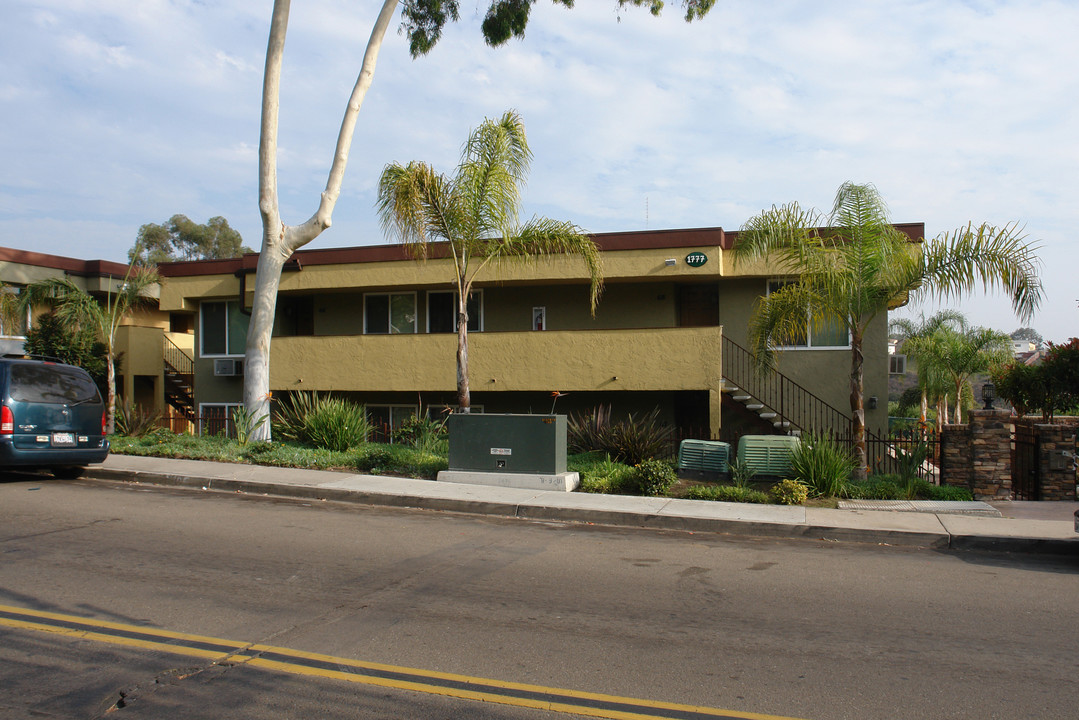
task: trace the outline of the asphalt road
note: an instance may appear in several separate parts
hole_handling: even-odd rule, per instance
[[[565,690],[630,698],[659,714],[666,703],[776,716],[811,718],[1074,718],[1079,707],[1079,559],[945,552],[796,541],[733,539],[712,535],[609,529],[260,498],[9,475],[0,483],[0,717],[113,718],[561,718],[575,715],[520,707],[521,697],[565,698]],[[367,683],[372,666],[393,680]],[[441,696],[450,681],[467,698]]]

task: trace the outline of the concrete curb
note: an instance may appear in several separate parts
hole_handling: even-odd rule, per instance
[[[665,503],[657,501],[652,509],[608,509],[596,507],[576,507],[541,500],[491,500],[369,490],[202,476],[191,474],[92,466],[85,473],[85,478],[231,493],[256,494],[282,498],[341,502],[383,507],[417,509],[548,522],[565,522],[619,527],[756,537],[885,545],[942,550],[964,550],[1058,555],[1079,554],[1079,539],[1068,539],[951,533],[937,521],[937,530],[911,530],[883,527],[888,523],[851,510],[850,521],[831,525],[806,520],[778,522],[756,519],[734,519],[661,511]],[[642,501],[660,499],[633,498]]]

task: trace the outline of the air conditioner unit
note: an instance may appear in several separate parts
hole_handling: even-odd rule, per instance
[[[730,454],[730,445],[724,442],[693,439],[685,439],[680,442],[678,458],[679,470],[687,470],[703,472],[722,473],[728,472],[728,465]]]
[[[243,360],[235,359],[214,359],[214,376],[243,376]]]
[[[745,435],[740,438],[737,450],[737,460],[746,463],[756,474],[783,477],[790,471],[790,457],[795,447],[800,441],[799,437],[779,435]]]

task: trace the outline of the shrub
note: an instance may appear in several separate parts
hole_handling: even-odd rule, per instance
[[[677,481],[677,476],[673,467],[668,462],[652,458],[642,461],[634,466],[632,478],[636,489],[640,494],[650,496],[663,496]]]
[[[812,433],[803,437],[791,453],[791,473],[794,479],[804,484],[814,496],[843,497],[851,475],[856,463],[853,453],[830,436]]]
[[[605,494],[624,494],[632,492],[632,483],[634,468],[613,460],[605,453],[601,459],[596,452],[571,456],[568,460],[568,470],[579,472],[580,480],[579,491],[583,492]]]
[[[796,480],[784,479],[772,487],[769,492],[770,496],[775,503],[783,505],[801,505],[805,503],[808,498],[809,492],[809,488],[803,483]]]
[[[383,447],[377,446],[368,446],[363,452],[356,461],[356,467],[361,472],[373,472],[378,473],[394,466],[394,462],[393,452]]]
[[[250,414],[245,407],[241,406],[236,408],[232,411],[232,419],[238,444],[242,447],[248,445],[251,437],[257,427],[261,426],[268,416],[264,414],[256,417]]]
[[[133,404],[129,401],[116,404],[115,427],[116,433],[130,437],[141,437],[153,431],[157,426],[157,422],[161,416],[160,411]]]
[[[610,406],[599,405],[589,415],[571,416],[567,419],[567,447],[572,452],[602,451],[610,454],[614,459],[636,466],[647,459],[671,456],[674,434],[672,427],[660,421],[660,411],[658,407],[640,418],[630,413],[625,420],[612,424],[610,420]]]
[[[301,392],[288,396],[277,409],[275,429],[279,436],[333,451],[344,451],[364,443],[371,428],[364,407],[340,398],[320,397],[316,392],[308,393]]]
[[[905,499],[907,495],[906,487],[901,487],[897,476],[891,475],[874,475],[863,481],[849,483],[847,487],[847,497],[854,499],[867,499],[894,500]]]
[[[687,499],[767,504],[770,499],[766,493],[745,487],[723,485],[719,486],[700,485],[688,488],[682,496]]]
[[[939,501],[969,501],[973,500],[973,496],[971,492],[968,488],[944,485],[940,486],[933,485],[926,483],[926,494],[925,499]]]
[[[757,473],[753,470],[745,459],[736,459],[729,464],[730,477],[733,485],[738,488],[748,488],[752,479]]]
[[[448,440],[447,415],[440,419],[433,419],[425,416],[421,417],[413,415],[399,427],[391,431],[392,442],[407,444],[420,451],[429,454],[448,454]]]

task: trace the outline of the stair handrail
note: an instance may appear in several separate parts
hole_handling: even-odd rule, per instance
[[[164,341],[163,348],[163,354],[164,362],[179,375],[194,375],[194,364],[193,357],[189,355],[166,335],[162,337]]]
[[[826,432],[850,435],[852,424],[850,417],[790,378],[775,370],[762,374],[757,371],[756,355],[723,334],[722,377],[777,414],[776,423],[788,423],[793,427],[804,432]]]

